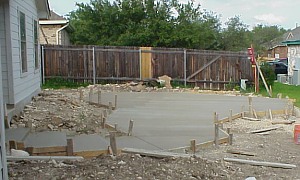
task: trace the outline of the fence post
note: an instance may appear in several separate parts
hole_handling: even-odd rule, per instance
[[[186,88],[187,82],[187,76],[186,71],[187,73],[187,67],[185,66],[187,66],[186,62],[187,64],[186,60],[187,62],[187,53],[185,48],[184,50],[184,85]]]
[[[44,46],[42,46],[42,54],[41,52],[42,58],[42,84],[45,84],[45,66],[44,68],[45,64],[44,59],[45,61],[44,56],[44,49],[45,51]]]
[[[95,86],[96,82],[96,73],[95,60],[95,48],[93,45],[93,83]]]
[[[142,79],[142,50],[140,46],[139,53],[139,65],[140,75],[139,79],[140,78],[141,81]]]

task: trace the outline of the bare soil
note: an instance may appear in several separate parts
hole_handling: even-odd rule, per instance
[[[116,157],[112,156],[101,156],[91,159],[86,159],[82,161],[29,161],[9,162],[9,175],[10,179],[26,180],[37,179],[49,180],[68,179],[181,179],[245,179],[248,177],[254,177],[258,179],[300,179],[300,145],[296,145],[293,141],[294,124],[285,125],[283,124],[272,125],[271,120],[267,119],[262,119],[262,121],[250,121],[240,119],[224,124],[224,129],[230,127],[234,137],[232,146],[224,144],[217,147],[210,147],[197,150],[195,155],[191,154],[191,158],[166,158],[162,159],[146,157],[143,157],[138,154],[122,154]],[[23,113],[13,119],[11,128],[27,126],[31,124],[34,131],[66,131],[72,135],[79,134],[90,134],[97,133],[105,135],[108,131],[99,129],[100,123],[100,116],[105,108],[91,105],[85,101],[79,101],[79,90],[45,90],[38,96],[34,98],[31,104],[27,105]],[[291,164],[298,166],[292,169],[287,169],[267,167],[233,163],[224,161],[224,157]],[[170,91],[166,89],[148,88],[143,86],[134,88],[128,85],[111,85],[97,86],[103,91]],[[249,131],[277,126],[278,129],[270,131],[268,135],[252,134]],[[255,156],[249,156],[232,154],[227,152],[229,150],[242,151],[255,154]],[[215,92],[202,91],[195,89],[184,89],[176,88],[171,91],[189,91],[203,93],[217,93]],[[300,124],[300,119],[292,116],[287,120],[292,120]],[[283,121],[286,117],[279,117],[274,117],[273,121]],[[85,97],[88,97],[89,88],[83,90]],[[227,94],[236,95],[241,95],[237,92],[227,92]]]

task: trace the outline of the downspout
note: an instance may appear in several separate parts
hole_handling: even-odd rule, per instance
[[[69,23],[67,23],[67,24],[56,31],[56,41],[57,45],[61,45],[59,43],[59,33],[64,29],[69,26]]]

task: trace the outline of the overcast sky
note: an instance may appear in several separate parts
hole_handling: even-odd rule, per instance
[[[236,15],[240,16],[241,20],[246,24],[252,27],[257,24],[278,25],[286,29],[291,29],[295,28],[297,23],[300,25],[300,12],[299,14],[300,0],[194,0],[195,3],[200,3],[202,8],[214,12],[221,17],[221,20],[223,23],[227,21],[227,19]],[[49,0],[50,6],[55,12],[61,15],[64,15],[73,10],[76,9],[75,3],[80,2],[89,3],[91,0]],[[181,0],[181,2],[187,2],[187,0]]]

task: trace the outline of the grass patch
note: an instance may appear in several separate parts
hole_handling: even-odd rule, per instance
[[[46,83],[41,87],[44,89],[50,88],[53,89],[59,89],[70,88],[74,88],[85,87],[89,85],[89,83],[82,83],[74,82],[70,80],[68,80],[61,78],[57,77],[55,78],[48,79],[44,82]]]
[[[277,97],[277,94],[280,93],[281,93],[283,98],[287,96],[292,99],[296,99],[295,106],[300,107],[300,86],[291,85],[283,84],[278,82],[274,82],[274,84],[272,88],[272,97]],[[268,96],[268,95],[267,91],[263,88],[260,88],[260,94],[262,94],[264,96]]]

